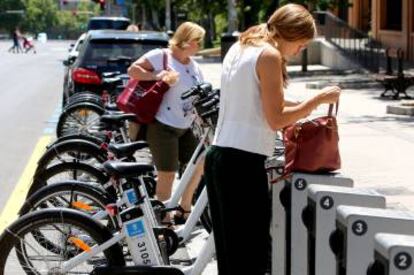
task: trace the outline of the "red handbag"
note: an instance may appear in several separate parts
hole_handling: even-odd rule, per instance
[[[338,104],[337,102],[335,116],[332,114],[334,105],[330,103],[328,115],[304,122],[299,122],[293,125],[286,127],[283,132],[283,137],[285,148],[285,159],[284,176],[288,175],[292,172],[323,173],[334,171],[341,168],[341,160],[339,152],[339,141],[338,128],[336,119],[336,115],[338,111]]]
[[[127,113],[134,113],[137,118],[137,122],[141,124],[147,124],[153,122],[156,114],[162,101],[164,94],[169,90],[170,86],[166,83],[160,80],[158,81],[141,81],[133,79],[130,79],[124,89],[117,98],[116,104],[119,109]],[[167,55],[165,51],[163,53],[163,66],[164,70],[167,70]]]

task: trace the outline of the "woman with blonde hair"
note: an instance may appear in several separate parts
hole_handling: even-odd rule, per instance
[[[219,117],[213,144],[209,149],[205,161],[205,171],[204,176],[207,184],[210,210],[212,217],[219,275],[247,274],[252,275],[265,274],[268,267],[270,247],[269,233],[271,210],[268,183],[264,163],[267,156],[271,156],[275,145],[276,130],[281,129],[307,116],[320,104],[337,102],[340,94],[339,87],[327,87],[311,98],[300,103],[287,102],[284,98],[284,90],[288,82],[286,59],[300,53],[316,35],[314,19],[304,7],[294,4],[288,4],[277,9],[265,24],[254,26],[242,33],[238,42],[231,47],[224,59],[222,73]]]
[[[172,74],[177,77],[177,81],[164,96],[163,100],[155,117],[156,121],[148,125],[147,138],[158,174],[156,193],[157,198],[162,201],[168,200],[171,195],[172,185],[180,163],[184,164],[189,161],[198,143],[190,128],[195,117],[195,113],[193,109],[191,99],[182,100],[181,95],[191,87],[203,81],[203,75],[197,62],[192,58],[199,50],[206,31],[200,26],[191,22],[185,22],[180,25],[170,40],[168,49],[155,49],[145,54],[132,64],[128,70],[129,77],[140,80],[156,80]],[[181,207],[174,216],[176,224],[184,223],[191,209],[192,196],[203,171],[202,167],[200,167],[187,188],[181,200]],[[166,53],[168,70],[163,69],[163,57]]]

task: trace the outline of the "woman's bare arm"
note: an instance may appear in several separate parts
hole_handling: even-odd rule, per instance
[[[301,102],[297,101],[286,100],[285,98],[284,105],[287,107],[291,107],[299,105]]]
[[[263,106],[264,113],[270,127],[274,130],[281,129],[309,115],[319,104],[335,102],[339,99],[340,89],[337,87],[330,87],[323,90],[312,98],[306,100],[294,106],[288,106],[290,103],[285,103],[283,91],[282,68],[282,57],[279,50],[269,47],[263,51],[258,60],[256,68],[260,82],[261,97]],[[276,74],[275,72],[281,72]]]
[[[155,73],[154,74],[154,69],[150,62],[145,58],[141,57],[131,65],[128,69],[128,74],[131,78],[141,80],[154,80],[159,79]]]

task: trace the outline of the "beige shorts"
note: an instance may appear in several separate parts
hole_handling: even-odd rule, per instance
[[[198,142],[191,129],[182,129],[176,128],[163,124],[157,120],[149,125],[148,123],[147,136],[147,141],[149,145],[154,162],[158,171],[178,171],[179,163],[186,164],[190,160],[194,151],[197,146]]]

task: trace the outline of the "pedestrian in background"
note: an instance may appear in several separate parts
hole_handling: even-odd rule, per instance
[[[23,36],[22,34],[23,46],[24,52],[27,53],[31,50],[32,50],[35,55],[36,53],[36,49],[34,45],[33,40],[31,37]]]
[[[287,102],[284,98],[284,89],[288,83],[286,64],[287,59],[300,53],[316,35],[316,29],[313,17],[304,7],[294,4],[288,4],[277,9],[265,24],[253,26],[241,34],[239,41],[230,48],[224,59],[222,72],[219,116],[213,144],[207,152],[204,176],[207,184],[209,203],[212,218],[219,275],[228,275],[245,274],[254,275],[265,274],[269,267],[270,239],[269,235],[271,212],[269,189],[264,163],[267,156],[271,156],[275,145],[276,131],[285,127],[307,116],[320,104],[337,102],[340,94],[339,87],[327,87],[310,99],[299,103]]]
[[[16,27],[12,34],[12,36],[13,44],[11,48],[9,48],[8,52],[18,53],[20,52],[22,53],[23,51],[20,45],[19,39],[21,38],[21,34],[19,29],[20,28]]]
[[[204,38],[205,30],[200,26],[191,22],[185,22],[178,27],[174,35],[170,40],[168,49],[155,49],[145,54],[130,66],[128,73],[131,78],[142,80],[155,80],[167,73],[163,67],[163,57],[166,52],[168,69],[178,73],[178,81],[165,94],[159,109],[155,117],[156,121],[148,125],[146,138],[157,170],[157,180],[156,195],[159,200],[166,201],[171,197],[172,186],[179,164],[184,165],[189,161],[198,143],[192,131],[191,126],[195,118],[195,112],[193,108],[191,99],[181,100],[181,95],[187,90],[203,81],[203,76],[199,64],[191,57],[197,53]],[[180,203],[181,207],[174,215],[175,224],[183,224],[190,213],[193,193],[201,177],[203,170],[201,165],[193,177],[191,182],[184,193]],[[169,214],[164,222],[169,223]]]

